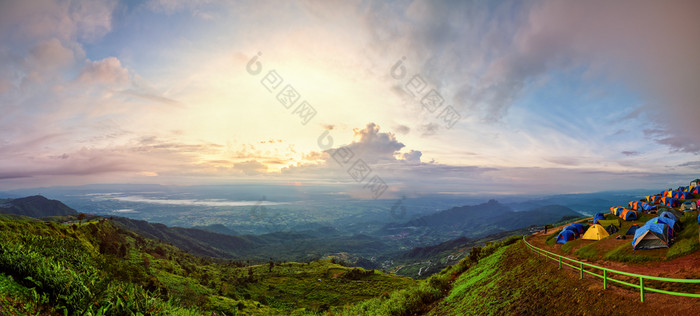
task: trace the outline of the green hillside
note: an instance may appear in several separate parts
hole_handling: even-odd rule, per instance
[[[39,195],[38,195],[14,199],[0,199],[0,213],[13,214],[34,217],[61,216],[78,214],[75,210],[71,208],[59,201],[55,200],[51,200]]]
[[[21,315],[38,313],[80,315],[84,313],[95,315],[210,315],[213,311],[221,315],[272,315],[304,314],[322,311],[334,306],[344,306],[412,285],[416,282],[409,278],[389,275],[376,271],[342,266],[327,259],[303,263],[270,262],[263,265],[248,265],[244,262],[198,257],[184,252],[173,246],[135,233],[107,220],[67,225],[11,215],[1,215],[0,223],[0,313]]]

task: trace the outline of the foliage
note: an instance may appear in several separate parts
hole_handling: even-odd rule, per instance
[[[0,270],[7,274],[0,276],[0,302],[8,296],[13,298],[11,302],[19,314],[34,314],[41,312],[75,315],[210,315],[213,311],[220,315],[278,315],[322,312],[332,307],[355,303],[415,284],[410,278],[387,275],[377,271],[341,266],[326,259],[302,263],[272,262],[262,265],[251,265],[245,262],[198,257],[182,251],[172,245],[144,237],[109,221],[91,221],[82,224],[64,225],[25,218],[1,216],[0,221]]]

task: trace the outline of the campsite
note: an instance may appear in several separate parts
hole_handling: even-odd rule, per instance
[[[593,217],[580,220],[551,229],[546,235],[542,232],[530,237],[530,242],[535,246],[557,254],[602,265],[631,273],[641,273],[646,270],[651,275],[679,278],[700,278],[700,266],[688,263],[700,262],[700,249],[697,202],[700,195],[696,186],[691,185],[673,190],[665,190],[656,195],[643,197],[638,201],[630,201],[626,207],[612,205],[607,213],[599,212]],[[678,265],[674,259],[679,258],[683,264]]]

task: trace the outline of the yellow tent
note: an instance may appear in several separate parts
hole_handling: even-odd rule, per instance
[[[594,224],[587,230],[581,238],[583,239],[590,240],[601,240],[601,239],[609,236],[608,232],[606,231],[604,227],[598,224]]]

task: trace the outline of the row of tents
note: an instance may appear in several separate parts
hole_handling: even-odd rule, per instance
[[[612,214],[619,217],[624,220],[628,221],[635,220],[638,218],[638,214],[636,211],[619,206],[615,206],[610,208]]]
[[[579,238],[587,240],[600,240],[610,235],[619,231],[619,228],[612,223],[605,227],[599,223],[588,226],[580,223],[574,223],[566,227],[556,236],[556,243],[561,243],[563,244],[569,241]]]
[[[689,200],[693,198],[693,194],[700,194],[700,178],[690,182],[690,186],[682,186],[675,190],[666,190],[659,194],[646,196],[644,200],[628,202],[628,207],[614,206],[609,209],[612,214],[626,221],[637,220],[641,212],[646,212],[657,209],[659,216],[651,219],[641,226],[633,224],[624,235],[634,235],[632,245],[634,250],[644,249],[668,248],[680,228],[680,222],[681,212],[698,210],[697,202]],[[556,242],[562,244],[578,238],[590,240],[600,240],[618,231],[621,226],[619,219],[606,220],[604,213],[596,213],[593,218],[593,225],[588,226],[580,223],[574,223],[566,227],[556,236]],[[659,204],[670,208],[658,208]],[[674,209],[674,207],[680,207],[680,212]],[[697,220],[700,226],[700,215]],[[688,200],[681,203],[681,200]]]
[[[662,198],[663,197],[670,197],[678,199],[691,199],[694,193],[698,193],[698,189],[696,186],[695,188],[689,191],[685,191],[677,190],[678,191],[667,190],[661,193]]]
[[[676,234],[680,229],[678,216],[670,211],[664,211],[657,217],[650,219],[642,226],[634,224],[626,231],[625,235],[634,235],[632,245],[634,250],[643,249],[654,249],[663,247],[667,248]],[[586,240],[600,240],[619,231],[619,220],[604,220],[603,213],[599,213],[594,216],[594,224],[589,226],[579,223],[574,223],[563,228],[556,238],[556,243],[564,244],[569,241],[579,238]]]

